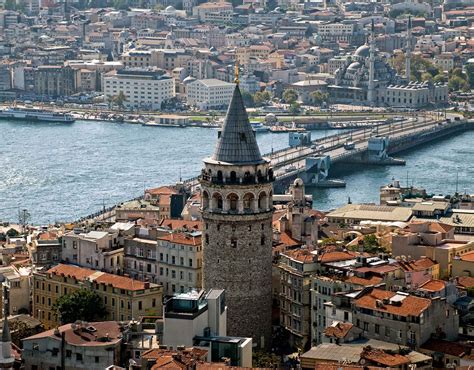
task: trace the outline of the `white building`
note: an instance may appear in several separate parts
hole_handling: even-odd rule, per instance
[[[164,311],[163,338],[162,344],[176,348],[180,346],[193,347],[203,347],[208,350],[208,362],[220,362],[224,356],[229,358],[231,366],[252,367],[252,338],[232,337],[227,337],[227,308],[225,300],[225,290],[213,289],[208,291],[195,291],[177,295],[167,301]]]
[[[0,281],[2,285],[7,287],[9,296],[9,303],[7,306],[9,309],[9,315],[17,315],[20,313],[25,313],[30,311],[30,281],[31,269],[23,267],[18,268],[12,265],[10,266],[0,268]],[[1,295],[0,300],[2,300]]]
[[[391,107],[412,108],[419,108],[431,104],[436,105],[448,103],[448,86],[444,84],[431,84],[427,82],[421,83],[415,82],[411,82],[407,85],[390,85],[381,91],[383,92],[381,99],[382,103]]]
[[[126,99],[124,102],[124,106],[131,108],[161,109],[162,103],[172,99],[175,95],[175,80],[160,70],[120,70],[118,71],[111,71],[104,76],[104,93],[109,98],[116,96],[121,92],[125,95]]]
[[[123,249],[119,242],[119,235],[118,231],[109,232],[101,231],[91,231],[86,233],[81,233],[71,232],[63,236],[62,260],[83,267],[105,271],[111,273],[118,273],[122,271],[123,259]]]
[[[201,109],[224,108],[228,106],[231,100],[235,84],[215,79],[204,79],[202,80],[197,80],[192,82],[187,85],[187,101],[189,105],[194,105]]]

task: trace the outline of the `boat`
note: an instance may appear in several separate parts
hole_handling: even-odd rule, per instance
[[[67,123],[72,123],[76,120],[72,114],[63,112],[55,112],[42,109],[25,107],[9,107],[4,109],[0,109],[0,119],[12,119],[30,121],[50,122]]]
[[[153,127],[169,127],[167,128],[177,127],[182,128],[187,126],[183,124],[167,123],[161,123],[154,121],[150,121],[148,122],[142,123],[142,126]]]
[[[270,130],[270,128],[264,125],[260,122],[251,122],[252,129],[256,132],[266,132]]]

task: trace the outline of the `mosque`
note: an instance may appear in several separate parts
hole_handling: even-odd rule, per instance
[[[343,66],[336,70],[334,84],[328,87],[331,100],[336,103],[357,103],[362,105],[414,108],[420,108],[432,104],[437,105],[447,103],[448,99],[448,87],[444,84],[435,84],[428,82],[421,82],[409,81],[411,58],[411,18],[408,25],[407,47],[405,51],[406,67],[405,76],[398,75],[395,70],[388,62],[384,56],[376,50],[373,26],[369,42],[359,47]]]

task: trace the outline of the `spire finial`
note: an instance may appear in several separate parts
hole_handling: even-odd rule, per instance
[[[239,84],[239,67],[238,60],[236,60],[235,67],[235,77],[234,81],[238,86]]]

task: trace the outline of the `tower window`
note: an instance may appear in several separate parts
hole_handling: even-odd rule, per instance
[[[206,246],[209,242],[209,235],[207,234],[205,234],[205,240]]]
[[[230,245],[232,248],[236,248],[237,246],[237,239],[235,238],[231,238]]]
[[[261,239],[261,244],[262,246],[265,245],[265,236],[262,236]]]

